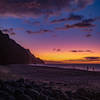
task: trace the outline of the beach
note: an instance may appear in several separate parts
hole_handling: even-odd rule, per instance
[[[100,72],[87,71],[74,69],[67,69],[54,67],[42,66],[25,65],[21,64],[15,64],[17,65],[12,65],[0,66],[0,100],[20,100],[18,99],[27,100],[100,100],[100,78]]]
[[[57,68],[55,67],[41,66],[26,65],[16,64],[16,65],[0,66],[1,71],[0,69],[0,71],[5,75],[5,79],[7,75],[7,79],[20,79],[20,78],[36,81],[49,82],[62,83],[66,84],[75,85],[75,84],[79,86],[87,85],[91,86],[92,85],[99,87],[100,79],[100,72],[82,71],[84,70],[71,69]]]

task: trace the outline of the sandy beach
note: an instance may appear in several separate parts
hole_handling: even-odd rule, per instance
[[[72,85],[78,85],[79,83],[79,86],[88,85],[90,86],[93,85],[97,87],[99,87],[100,79],[100,72],[92,72],[80,70],[71,69],[55,68],[57,67],[52,68],[54,67],[40,66],[24,65],[17,65],[19,64],[15,65],[1,66],[0,65],[0,70],[1,68],[0,72],[4,73],[3,74],[3,75],[1,73],[0,77],[1,77],[4,75],[6,77],[9,79],[17,79],[22,78],[35,81],[49,82],[62,83]]]

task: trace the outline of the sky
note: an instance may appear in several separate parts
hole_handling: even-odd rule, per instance
[[[10,38],[14,39],[14,40],[25,48],[30,50],[35,56],[40,58],[44,60],[47,63],[100,63],[100,11],[99,13],[100,5],[100,0],[0,0],[0,30],[2,30],[5,34],[9,34]]]

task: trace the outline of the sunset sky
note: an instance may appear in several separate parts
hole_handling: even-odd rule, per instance
[[[5,33],[9,34],[12,39],[13,39],[27,49],[30,49],[33,54],[49,63],[100,63],[100,0],[0,0],[0,30],[1,30]]]

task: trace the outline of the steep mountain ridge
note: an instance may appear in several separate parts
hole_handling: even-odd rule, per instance
[[[0,64],[27,64],[40,63],[38,64],[43,63],[45,62],[40,59],[35,57],[29,50],[24,48],[14,41],[15,40],[10,39],[8,34],[3,34],[1,30],[0,33]]]

